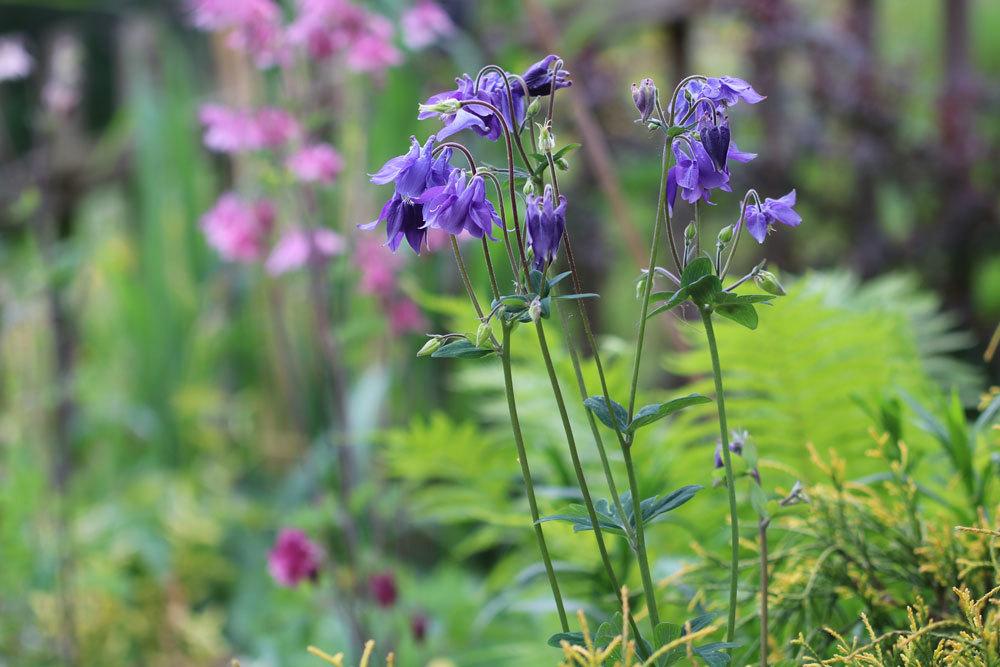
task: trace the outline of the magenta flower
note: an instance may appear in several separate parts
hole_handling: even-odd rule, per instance
[[[390,303],[388,312],[390,329],[397,336],[409,333],[417,333],[426,331],[428,326],[426,319],[416,303],[407,297],[399,297]]]
[[[345,246],[343,237],[329,229],[319,229],[310,231],[299,228],[293,228],[286,231],[272,250],[265,264],[266,270],[272,275],[277,276],[302,267],[310,261],[321,263],[336,255],[343,253]]]
[[[227,43],[231,48],[248,53],[261,68],[287,63],[289,54],[286,47],[280,7],[272,0],[190,0],[188,4],[192,24],[203,30],[228,32]]]
[[[11,36],[0,37],[0,81],[15,80],[27,77],[33,69],[34,61],[25,48],[23,40],[19,37]]]
[[[319,569],[324,556],[322,548],[307,537],[305,533],[297,529],[285,528],[279,532],[275,544],[268,555],[268,569],[271,576],[282,587],[294,587],[304,580],[308,579],[314,581],[318,578]]]
[[[429,619],[423,612],[415,612],[410,619],[410,628],[413,639],[419,644],[423,643],[426,638],[430,623]]]
[[[390,572],[384,572],[373,575],[369,578],[369,587],[370,593],[380,607],[387,608],[393,606],[397,600],[398,594],[394,575]]]
[[[298,180],[308,183],[331,183],[341,171],[343,167],[343,160],[331,145],[324,143],[320,143],[303,147],[286,159],[286,168],[295,175]]]
[[[440,38],[452,34],[454,30],[454,25],[449,16],[440,5],[432,0],[418,0],[414,5],[403,13],[401,20],[401,31],[404,44],[411,50],[419,50],[432,44]]]
[[[289,27],[287,35],[290,42],[305,49],[310,57],[322,60],[341,53],[345,54],[347,66],[357,71],[377,73],[401,61],[401,55],[392,42],[393,26],[386,18],[345,0],[298,0],[298,17]]]
[[[226,260],[244,263],[254,262],[262,257],[267,239],[275,218],[274,206],[267,199],[253,203],[242,200],[235,193],[226,193],[219,198],[214,207],[201,218],[201,227],[209,244]]]
[[[759,243],[763,243],[768,232],[778,223],[793,227],[798,226],[801,222],[801,217],[793,208],[796,203],[796,192],[794,189],[780,199],[766,198],[760,206],[755,203],[748,203],[741,219],[738,223],[745,220],[747,229],[751,236]]]
[[[393,253],[373,237],[366,235],[361,235],[358,240],[354,253],[354,260],[360,272],[359,289],[362,293],[380,296],[386,298],[394,294],[397,286],[396,275],[403,262],[402,257]]]
[[[255,111],[234,109],[219,105],[209,104],[203,106],[200,111],[200,120],[205,129],[203,140],[206,147],[216,152],[233,153],[270,148],[278,148],[301,135],[301,128],[293,116],[284,110],[272,107],[264,107]]]

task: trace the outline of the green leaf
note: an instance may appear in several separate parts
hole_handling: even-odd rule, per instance
[[[758,316],[754,306],[747,303],[724,303],[715,307],[715,312],[722,316],[734,321],[749,329],[754,330],[758,325]]]
[[[466,339],[460,339],[442,346],[431,355],[432,358],[447,358],[470,359],[481,358],[494,353],[495,350],[479,348]]]
[[[760,485],[755,483],[751,485],[750,494],[750,498],[751,504],[760,519],[765,520],[769,519],[770,515],[767,509],[767,497]]]
[[[765,295],[756,294],[752,295],[738,295],[738,300],[744,303],[751,304],[762,303],[770,305],[775,298],[773,295]]]
[[[684,288],[687,292],[692,301],[700,306],[704,306],[715,302],[719,294],[723,293],[721,282],[717,276],[710,274],[703,276]]]
[[[660,313],[668,311],[684,303],[689,296],[689,290],[683,287],[672,293],[665,303],[656,308],[647,315],[647,319]]]
[[[609,428],[616,430],[616,426],[615,422],[617,422],[617,430],[626,431],[628,424],[628,414],[626,410],[622,405],[615,401],[611,400],[612,409],[615,416],[615,421],[613,422],[607,406],[607,402],[604,396],[592,396],[585,399],[584,404],[599,420]]]
[[[572,274],[572,271],[565,271],[552,278],[548,281],[548,285],[550,289],[555,286],[564,279]]]
[[[582,505],[574,504],[569,506],[560,514],[544,516],[539,518],[537,523],[543,523],[553,521],[560,521],[570,523],[573,527],[574,532],[581,532],[593,530],[593,525],[586,507]],[[603,531],[624,535],[625,533],[621,523],[617,518],[617,513],[610,508],[607,500],[602,499],[595,502],[595,512],[599,525]]]
[[[584,637],[582,632],[562,632],[552,635],[547,642],[550,647],[561,648],[561,642],[565,641],[574,646],[584,646],[585,644]]]
[[[663,515],[681,506],[694,497],[696,493],[702,489],[703,485],[686,485],[664,496],[654,496],[641,501],[640,506],[644,524],[651,523]],[[631,505],[631,499],[628,504],[624,504],[627,513]]]
[[[654,630],[654,641],[657,649],[662,647],[680,638],[683,633],[683,628],[677,624],[666,622],[658,624]],[[686,654],[686,650],[684,646],[678,646],[663,654],[660,664],[666,667],[675,663],[682,659]]]
[[[728,650],[739,647],[741,644],[737,642],[715,642],[694,648],[694,653],[704,660],[709,667],[723,667],[729,664],[731,659]]]
[[[563,157],[572,151],[582,146],[582,144],[578,143],[571,143],[564,146],[557,151],[553,155],[553,160],[557,160]]]
[[[547,287],[547,285],[544,281],[544,274],[540,271],[536,269],[532,269],[529,274],[529,285],[533,292],[541,296],[545,296],[542,291],[543,287]]]
[[[633,434],[637,429],[662,419],[689,406],[710,402],[713,400],[701,394],[691,394],[667,402],[647,405],[640,409],[626,429],[627,434]]]
[[[600,298],[600,295],[596,293],[571,293],[569,294],[564,294],[553,297],[556,300],[575,300],[591,298]]]
[[[709,275],[713,275],[713,266],[710,259],[703,256],[695,259],[688,264],[684,269],[681,276],[681,287],[689,287],[699,280]]]

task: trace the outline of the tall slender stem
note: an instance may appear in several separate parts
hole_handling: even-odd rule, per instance
[[[523,478],[525,483],[528,501],[534,530],[559,616],[563,631],[567,632],[569,627],[559,587],[539,519],[539,514],[529,465],[517,411],[513,387],[510,353],[510,341],[511,325],[504,322],[500,354],[503,368],[508,409]]]
[[[721,367],[712,320],[711,310],[702,310],[701,315],[703,320],[712,361],[720,430],[721,443],[728,495],[731,524],[731,561],[728,620],[727,629],[727,642],[733,642],[735,630],[738,583],[739,531],[736,496],[730,450]]]
[[[500,295],[499,287],[493,265],[488,244],[485,237],[481,239],[484,258],[487,268],[494,299],[498,299]]]
[[[656,600],[656,592],[653,582],[646,549],[638,483],[630,447],[623,448],[623,455],[629,483],[632,503],[632,510],[636,526],[636,552],[651,624],[654,631],[659,622],[658,610]]]
[[[768,625],[768,587],[769,583],[768,564],[768,550],[767,531],[769,523],[769,519],[760,519],[759,524],[760,571],[760,667],[767,667],[769,630]]]

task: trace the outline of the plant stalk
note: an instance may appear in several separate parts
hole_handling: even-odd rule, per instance
[[[767,531],[769,523],[769,519],[760,519],[759,524],[760,575],[760,667],[767,667],[769,630],[768,625],[768,587],[769,583],[768,564],[768,550]]]

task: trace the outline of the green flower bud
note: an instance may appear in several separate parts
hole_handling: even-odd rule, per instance
[[[767,293],[777,296],[784,296],[786,291],[773,273],[765,270],[760,270],[754,277],[756,284]]]
[[[554,161],[556,167],[562,171],[568,171],[569,167],[568,161],[564,158],[560,157]]]
[[[415,356],[422,357],[430,356],[442,346],[442,342],[441,338],[437,336],[432,336],[420,349]]]
[[[438,113],[446,115],[452,115],[458,112],[461,107],[461,101],[452,98],[440,101],[434,104],[422,104],[418,105],[418,113]]]
[[[492,329],[488,323],[481,323],[476,334],[475,343],[476,347],[482,348],[489,340],[492,334]]]
[[[534,117],[540,112],[541,106],[540,99],[536,96],[529,105],[526,111],[526,116],[530,119]]]
[[[538,322],[542,317],[542,309],[540,300],[536,297],[531,303],[529,307],[529,314],[533,322]]]
[[[536,194],[536,190],[534,180],[531,178],[527,178],[523,187],[522,191],[525,196],[533,196]]]
[[[537,142],[537,146],[540,153],[548,153],[553,151],[556,145],[556,139],[548,122],[544,125],[540,124],[536,124],[539,130],[539,134]]]
[[[684,231],[684,236],[688,241],[692,241],[696,238],[697,234],[697,229],[696,224],[692,222],[687,225]]]
[[[734,229],[732,225],[727,225],[721,229],[718,235],[718,243],[723,246],[728,245],[732,241],[734,234]]]

